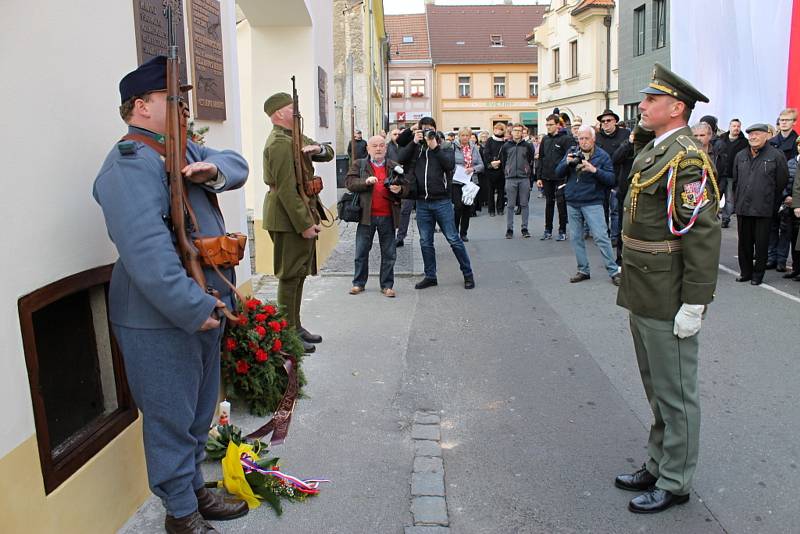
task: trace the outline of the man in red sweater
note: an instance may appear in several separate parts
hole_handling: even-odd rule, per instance
[[[368,260],[375,233],[378,233],[381,252],[380,283],[381,291],[386,297],[395,297],[393,286],[396,255],[395,230],[399,226],[400,214],[400,200],[406,183],[401,173],[395,172],[396,162],[386,159],[386,140],[380,136],[372,136],[367,143],[368,157],[354,162],[347,175],[345,184],[348,190],[359,193],[359,202],[362,208],[362,214],[356,232],[355,271],[352,287],[350,293],[354,295],[363,293],[369,274]]]

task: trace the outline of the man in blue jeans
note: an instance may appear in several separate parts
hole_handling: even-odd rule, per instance
[[[434,245],[434,229],[437,222],[459,263],[464,279],[464,287],[472,290],[475,286],[474,278],[466,248],[456,228],[448,174],[454,170],[455,164],[454,150],[450,143],[442,144],[436,134],[436,124],[432,117],[423,117],[416,126],[402,132],[398,140],[400,162],[412,169],[415,177],[414,185],[416,200],[417,221],[424,267],[424,278],[414,286],[418,290],[438,285],[436,270],[436,257]]]
[[[614,185],[615,177],[612,163],[609,155],[600,148],[595,146],[595,130],[588,126],[581,126],[578,132],[578,147],[568,152],[556,168],[556,175],[561,179],[566,178],[565,197],[570,224],[571,242],[577,261],[577,274],[570,278],[571,284],[590,279],[589,264],[583,232],[584,224],[588,225],[594,241],[598,246],[605,261],[607,271],[614,285],[619,286],[621,281],[619,266],[615,263],[604,213],[604,202],[608,189]]]

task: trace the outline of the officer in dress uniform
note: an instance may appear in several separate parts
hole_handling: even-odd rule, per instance
[[[263,210],[263,226],[269,233],[274,245],[274,272],[279,281],[278,288],[278,303],[285,307],[289,325],[295,328],[303,341],[305,353],[315,352],[314,344],[322,341],[322,337],[311,333],[302,326],[300,318],[300,308],[305,277],[317,273],[316,258],[316,238],[321,230],[320,223],[312,218],[311,211],[300,195],[294,169],[292,145],[293,111],[293,101],[289,94],[281,92],[273,95],[265,101],[264,109],[274,126],[266,142],[263,154],[264,181],[271,188],[265,198]],[[316,162],[326,162],[334,159],[334,151],[330,145],[321,145],[304,135],[302,152]],[[325,212],[317,194],[308,197],[309,205],[321,218],[325,218]],[[313,176],[313,167],[308,158],[304,158],[303,165],[308,177]]]
[[[646,128],[654,137],[637,155],[632,166],[630,187],[624,203],[622,280],[617,303],[629,310],[631,331],[643,385],[654,417],[649,436],[647,461],[638,472],[617,476],[614,484],[621,489],[645,492],[630,501],[629,510],[636,513],[654,513],[688,501],[698,456],[700,413],[697,380],[698,334],[706,307],[713,299],[717,279],[721,234],[717,214],[720,195],[711,163],[686,126],[696,101],[708,102],[707,98],[689,83],[661,65],[656,63],[650,84],[642,90],[644,97],[639,106],[642,116],[638,135]]]
[[[230,289],[211,268],[204,271],[209,285],[220,293],[219,301],[188,276],[177,253],[170,218],[170,192],[161,147],[164,141],[166,109],[166,58],[159,55],[125,76],[119,84],[121,98],[120,115],[129,126],[128,135],[110,151],[95,180],[93,194],[103,211],[109,235],[120,254],[114,267],[109,289],[109,313],[115,336],[122,352],[131,393],[143,416],[144,445],[150,489],[162,499],[166,512],[165,528],[168,533],[197,533],[216,532],[206,519],[221,520],[244,516],[249,511],[244,501],[228,499],[206,489],[200,467],[205,456],[204,447],[216,405],[220,381],[220,339],[224,328],[214,310],[223,305],[233,307]],[[223,217],[210,197],[243,186],[249,171],[244,157],[230,150],[219,151],[189,142],[187,149],[188,164],[183,170],[187,193],[203,237],[225,234]],[[234,283],[233,269],[223,269],[221,273]]]

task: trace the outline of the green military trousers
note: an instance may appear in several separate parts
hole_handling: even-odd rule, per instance
[[[278,279],[278,304],[284,307],[289,325],[294,328],[301,328],[300,310],[303,288],[305,277],[316,272],[315,262],[316,240],[303,238],[302,235],[291,232],[284,232],[268,231],[274,245],[274,267],[275,275]]]
[[[677,495],[689,494],[697,462],[699,446],[700,412],[698,389],[698,334],[681,340],[673,332],[673,322],[648,318],[630,313],[630,326],[642,381],[654,418],[649,435],[647,469],[657,479],[656,486]]]

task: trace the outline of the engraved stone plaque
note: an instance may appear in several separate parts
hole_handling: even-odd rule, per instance
[[[224,64],[220,4],[218,0],[191,0],[187,3],[189,10],[189,25],[194,84],[193,96],[195,117],[202,120],[221,121],[226,120],[226,108],[224,78]]]
[[[164,13],[164,9],[167,2],[172,2],[174,23],[180,63],[180,71],[179,76],[182,84],[187,84],[186,58],[182,4],[180,0],[133,0],[135,29],[137,49],[137,58],[140,65],[155,56],[168,54],[168,44],[167,21]]]

